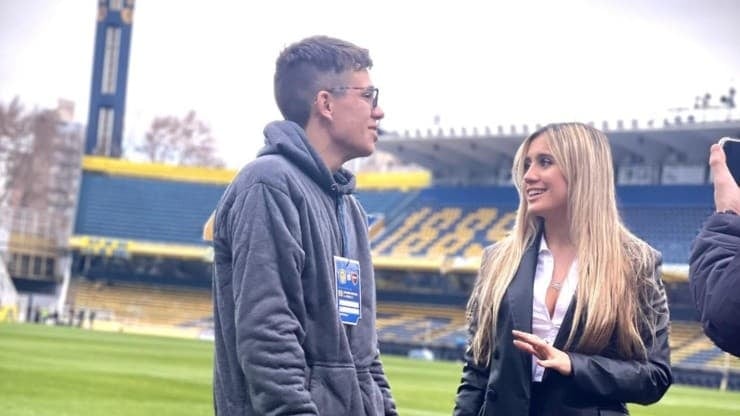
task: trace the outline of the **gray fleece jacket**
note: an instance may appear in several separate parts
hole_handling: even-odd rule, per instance
[[[365,213],[352,194],[355,182],[351,173],[343,169],[332,175],[308,143],[303,129],[290,121],[270,123],[265,129],[266,145],[255,160],[244,167],[226,190],[216,209],[214,232],[214,277],[213,282],[215,341],[214,374],[214,405],[216,415],[397,415],[379,356],[375,319],[376,294]],[[334,255],[359,260],[361,287],[361,318],[356,326],[342,324],[337,309]]]

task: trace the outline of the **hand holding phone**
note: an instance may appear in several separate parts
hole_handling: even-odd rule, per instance
[[[725,162],[736,183],[740,186],[740,140],[732,137],[724,137],[719,140],[719,144],[725,152]]]
[[[718,143],[711,146],[709,161],[713,179],[715,204],[717,212],[721,212],[732,211],[740,214],[740,139],[728,138],[722,138]]]

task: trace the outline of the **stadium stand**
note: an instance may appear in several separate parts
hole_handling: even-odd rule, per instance
[[[188,184],[137,178],[115,177],[93,173],[83,175],[80,208],[77,215],[76,230],[78,234],[105,236],[109,238],[165,241],[169,243],[188,244],[202,244],[199,228],[207,217],[223,191],[223,187],[204,184]]]
[[[406,204],[373,240],[375,255],[381,257],[403,258],[410,257],[431,258],[480,257],[483,248],[501,238],[510,226],[516,209],[517,195],[512,187],[490,186],[466,186],[456,187],[434,186],[419,192]],[[691,242],[704,218],[712,212],[711,200],[712,188],[707,185],[677,185],[673,186],[618,186],[620,210],[625,222],[635,233],[662,252],[666,263],[686,263]]]
[[[689,255],[691,242],[698,232],[700,225],[713,211],[713,188],[709,185],[647,185],[645,186],[619,186],[618,193],[620,204],[620,211],[625,222],[631,230],[661,252],[665,263],[686,263]]]
[[[225,188],[225,183],[212,181],[221,177],[230,178],[230,173],[225,175],[220,171],[201,169],[201,177],[176,176],[173,168],[161,171],[146,164],[136,164],[117,161],[101,162],[101,158],[86,158],[83,162],[83,170],[80,195],[74,233],[78,240],[83,236],[103,237],[110,241],[130,241],[163,242],[170,246],[179,245],[205,247],[200,231],[204,221],[210,214]]]
[[[521,134],[505,134],[493,137],[438,137],[404,140],[402,150],[394,140],[380,141],[378,145],[423,165],[442,163],[433,169],[434,178],[393,173],[391,181],[381,175],[358,175],[358,197],[368,213],[377,281],[379,337],[383,353],[406,354],[417,347],[431,348],[437,358],[458,359],[466,342],[465,305],[475,280],[482,248],[502,237],[512,222],[518,199],[506,171]],[[196,327],[201,331],[189,333],[197,337],[212,327],[209,287],[212,249],[202,238],[206,221],[235,171],[185,168],[128,162],[88,156],[83,160],[76,220],[69,243],[70,260],[67,303],[74,308],[96,310],[99,317],[118,322],[114,330],[127,330],[124,324],[149,325],[159,328]],[[687,290],[686,261],[692,239],[712,206],[712,191],[695,155],[666,173],[650,161],[624,169],[617,189],[620,212],[629,228],[664,254],[664,272],[673,321],[671,340],[679,382],[740,388],[740,364],[719,351],[702,334]],[[615,158],[644,151],[641,142],[649,143],[648,155],[670,142],[675,132],[658,129],[646,132],[617,134]],[[740,132],[740,125],[730,124],[728,128],[678,132],[678,147],[698,152],[711,138]],[[8,267],[20,292],[35,291],[51,296],[64,290],[62,279],[47,282],[33,276],[20,277]],[[671,185],[658,181],[670,176]]]
[[[234,173],[233,171],[135,163],[97,157],[86,157],[83,161],[79,201],[75,225],[69,245],[71,252],[70,280],[67,301],[70,307],[95,311],[98,318],[96,328],[102,328],[107,320],[117,324],[106,326],[117,331],[127,326],[194,327],[201,330],[212,328],[212,310],[210,294],[210,264],[212,249],[202,238],[201,229]],[[200,331],[185,333],[200,336]]]
[[[447,305],[458,311],[458,317],[464,316],[464,305],[478,269],[481,249],[503,236],[512,221],[517,199],[508,174],[512,156],[523,135],[537,128],[499,127],[496,134],[487,128],[467,135],[441,129],[429,131],[427,135],[391,132],[377,145],[403,160],[424,166],[434,173],[433,184],[415,193],[373,235],[374,260],[377,278],[379,308],[389,302]],[[710,144],[725,135],[737,135],[740,130],[739,122],[672,125],[667,122],[657,129],[653,123],[642,124],[634,120],[628,128],[624,122],[610,131],[606,122],[602,126],[611,138],[618,179],[618,200],[620,213],[629,228],[663,254],[663,273],[675,326],[671,339],[678,382],[735,388],[740,377],[735,369],[739,361],[719,351],[704,336],[696,320],[695,309],[688,295],[686,264],[691,243],[701,224],[713,208],[712,189],[706,177],[706,154]],[[459,353],[446,348],[467,336],[463,327],[444,335],[427,336],[422,344],[405,342],[425,335],[424,324],[415,324],[414,314],[392,314],[393,325],[381,328],[380,335],[383,350],[403,355],[419,345],[430,346],[438,357],[459,358]]]
[[[123,323],[166,325],[187,325],[204,320],[212,315],[212,307],[210,289],[198,289],[180,286],[124,283],[117,281],[96,281],[76,280],[72,286],[70,296],[78,309],[95,310],[99,316],[106,316]]]
[[[465,326],[464,314],[461,314],[459,308],[446,307],[438,305],[427,305],[384,302],[379,306],[377,326],[380,338],[387,341],[397,341],[419,343],[419,344],[454,345],[449,343],[450,335],[455,333]]]

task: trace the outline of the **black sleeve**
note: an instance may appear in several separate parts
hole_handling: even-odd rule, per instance
[[[689,282],[692,295],[700,316],[704,331],[720,348],[740,357],[740,283],[740,216],[718,213],[709,218],[693,243],[690,259]]]

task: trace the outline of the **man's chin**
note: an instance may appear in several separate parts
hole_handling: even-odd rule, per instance
[[[374,143],[370,148],[366,149],[365,148],[360,156],[357,157],[367,157],[371,155],[375,152],[376,149]]]

